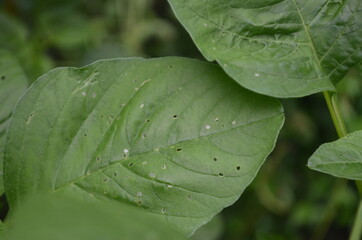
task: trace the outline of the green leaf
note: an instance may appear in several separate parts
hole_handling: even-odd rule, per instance
[[[356,180],[362,180],[362,131],[358,131],[348,135],[345,137],[333,142],[324,144],[320,146],[317,150],[311,157],[308,162],[308,166],[312,169],[338,177]]]
[[[341,80],[350,67],[362,59],[362,0],[315,0],[311,1],[299,0],[256,0],[250,1],[228,0],[169,0],[172,7],[177,17],[187,30],[205,57],[210,61],[217,60],[227,73],[243,86],[256,92],[276,97],[299,97],[322,91],[335,91],[334,84]]]
[[[5,135],[6,131],[12,111],[18,99],[24,92],[27,86],[27,81],[25,76],[19,64],[15,58],[8,52],[0,50],[0,115],[0,195],[4,194],[3,171],[3,165],[5,141]]]
[[[228,78],[218,66],[184,58],[162,58],[153,60],[133,59],[120,59],[100,61],[83,68],[62,68],[54,70],[45,75],[32,86],[16,108],[9,130],[5,164],[5,186],[10,207],[14,208],[26,194],[36,191],[47,191],[64,193],[86,199],[100,200],[111,199],[139,206],[163,219],[189,234],[224,208],[234,203],[254,177],[267,156],[274,147],[276,138],[284,120],[283,109],[277,100],[247,91]]]
[[[128,240],[153,240],[186,239],[178,232],[159,220],[125,204],[103,203],[90,203],[63,198],[39,197],[28,199],[26,203],[17,210],[13,218],[8,223],[1,239],[6,240],[18,240],[22,239],[33,240],[100,240],[100,239],[113,240],[125,239]]]

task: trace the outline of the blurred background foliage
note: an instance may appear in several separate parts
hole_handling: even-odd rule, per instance
[[[261,169],[256,179],[235,204],[225,210],[195,234],[192,239],[196,240],[236,240],[243,239],[274,240],[325,239],[334,240],[347,239],[357,207],[358,196],[353,183],[310,170],[306,166],[307,160],[320,144],[337,139],[322,93],[300,99],[281,100],[285,108],[286,121],[275,150]],[[203,59],[187,33],[176,20],[166,0],[0,0],[0,48],[10,51],[16,56],[24,68],[30,82],[34,82],[38,77],[55,67],[62,66],[83,66],[99,59],[119,57],[141,57],[182,56]],[[362,129],[362,79],[358,68],[353,68],[339,86],[342,111],[349,131]],[[4,205],[6,200],[2,196],[0,205]]]

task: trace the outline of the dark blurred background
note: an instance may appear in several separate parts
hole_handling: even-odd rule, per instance
[[[337,136],[321,93],[306,98],[282,100],[286,114],[286,122],[280,136],[275,150],[261,169],[256,179],[235,204],[226,209],[211,222],[196,233],[193,239],[204,240],[237,240],[242,239],[275,240],[323,239],[334,240],[347,239],[357,207],[358,198],[354,183],[309,170],[306,165],[308,158],[322,143],[335,140]],[[182,56],[203,59],[187,33],[176,20],[166,0],[0,0],[0,49],[9,50],[19,59],[31,83],[51,69],[60,66],[83,66],[96,60],[106,58],[139,56],[143,57]],[[339,86],[342,111],[349,131],[362,129],[362,81],[359,69],[353,68]]]

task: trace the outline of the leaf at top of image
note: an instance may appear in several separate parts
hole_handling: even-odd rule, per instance
[[[335,86],[352,66],[362,60],[362,1],[358,0],[249,0],[245,1],[233,0],[169,0],[176,16],[187,30],[200,50],[207,60],[212,61],[216,60],[231,77],[244,87],[256,92],[267,95],[281,98],[300,97],[323,91],[335,91]]]
[[[362,131],[356,131],[344,137],[333,142],[321,145],[311,157],[308,162],[308,166],[312,169],[338,177],[350,179],[355,180],[362,180]]]
[[[274,147],[277,136],[284,120],[283,108],[277,100],[245,90],[229,78],[217,65],[184,58],[169,57],[146,60],[140,58],[103,60],[82,68],[58,68],[46,74],[33,84],[17,105],[9,129],[4,168],[6,194],[11,209],[15,209],[26,195],[33,192],[50,192],[95,201],[114,200],[136,206],[168,222],[188,235],[207,222],[224,208],[234,203],[254,178],[265,159]]]
[[[6,51],[0,50],[0,195],[4,194],[3,173],[3,163],[6,132],[13,109],[19,98],[23,94],[27,87],[28,83],[25,75],[22,69],[17,60],[10,52]]]

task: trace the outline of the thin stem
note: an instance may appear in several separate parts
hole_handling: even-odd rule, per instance
[[[325,92],[327,91],[323,92],[323,93],[331,116],[336,130],[339,138],[341,138],[347,135],[347,131],[343,120],[341,116],[342,116],[339,109],[339,102],[336,94],[335,93]]]
[[[327,92],[323,92],[329,111],[339,138],[341,138],[347,135],[347,131],[341,114],[339,108],[339,102],[336,94],[334,93]],[[350,240],[357,240],[361,239],[362,231],[362,201],[359,206],[358,212],[352,229],[352,233],[350,237]],[[360,197],[362,198],[362,182],[360,181],[355,181]]]
[[[349,240],[359,240],[361,239],[362,231],[362,201],[360,201],[358,210],[354,224],[352,230],[351,236],[350,236]]]

